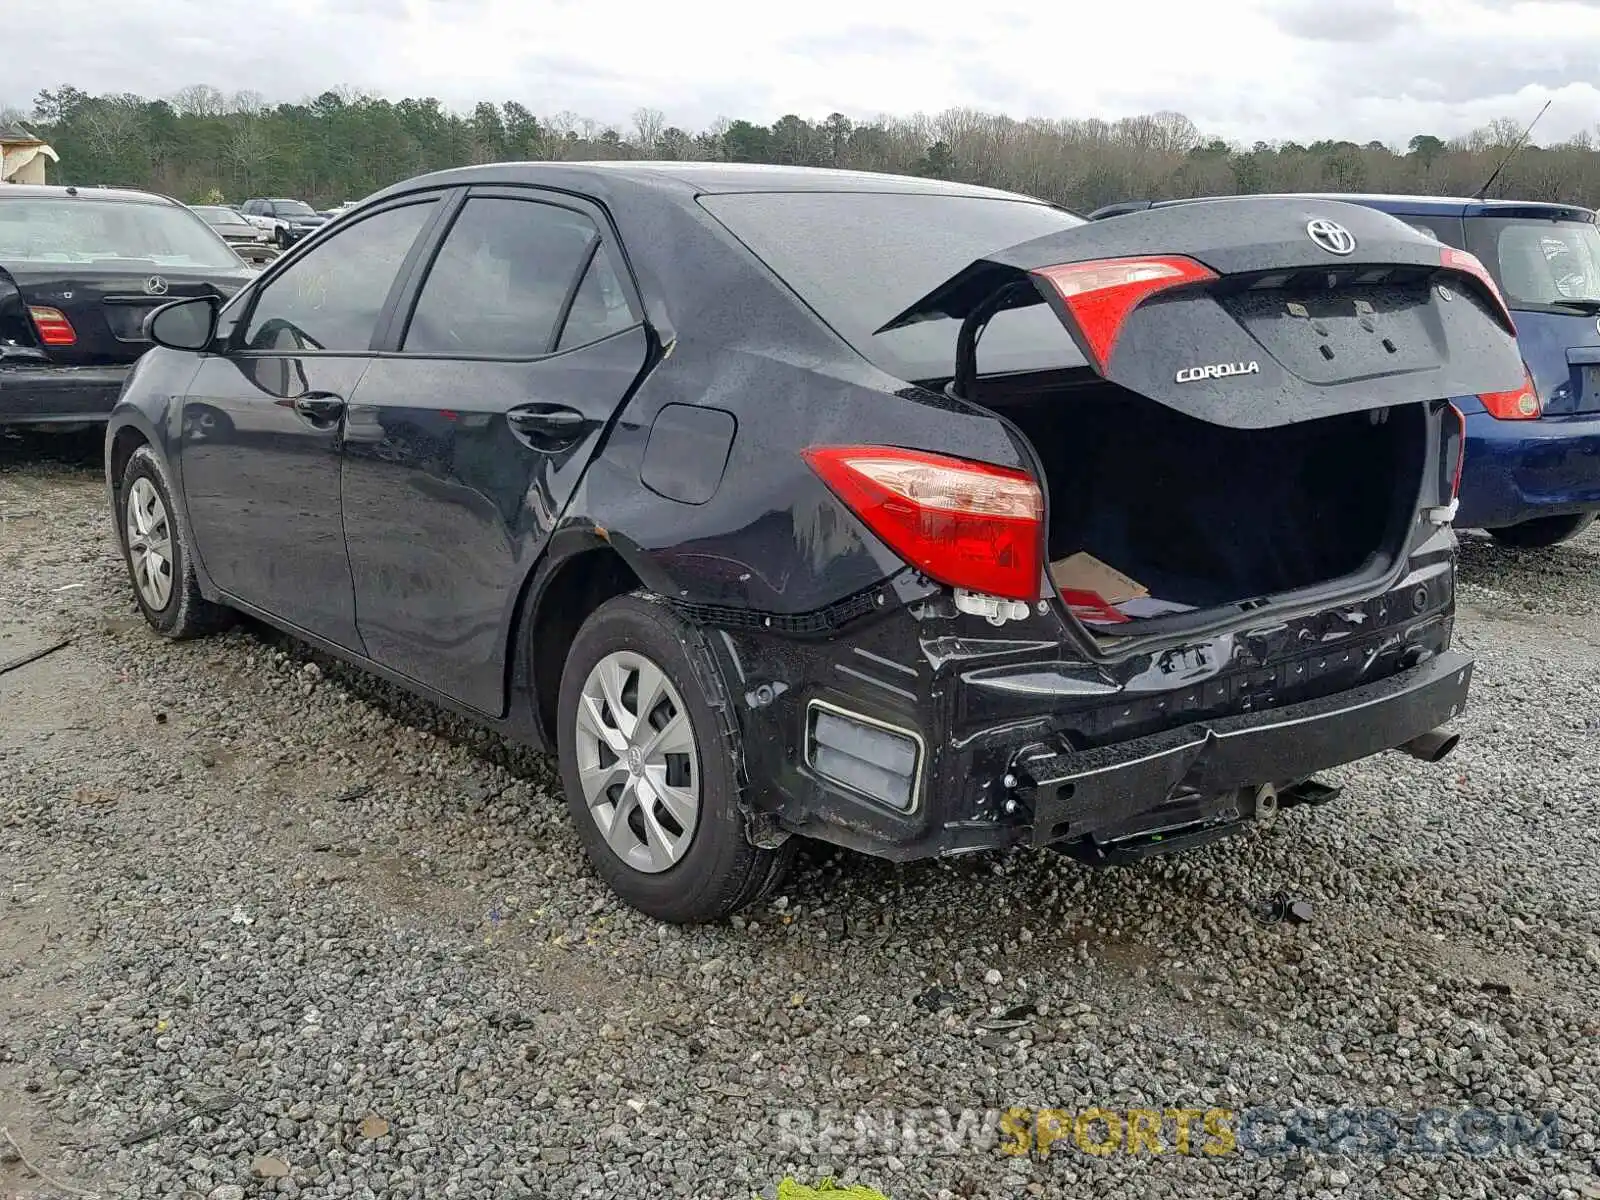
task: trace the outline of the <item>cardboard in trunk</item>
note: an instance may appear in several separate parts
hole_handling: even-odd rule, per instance
[[[1191,611],[1193,607],[1153,598],[1144,585],[1086,552],[1080,551],[1050,563],[1049,572],[1052,582],[1075,615],[1091,623],[1122,623],[1138,617],[1151,617],[1173,613]]]

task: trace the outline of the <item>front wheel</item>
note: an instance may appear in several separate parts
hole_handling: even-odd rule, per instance
[[[171,639],[194,637],[220,628],[228,622],[229,610],[203,599],[178,520],[166,474],[150,446],[136,448],[126,464],[117,493],[119,538],[138,605],[150,626]]]
[[[633,594],[607,601],[586,620],[572,643],[563,673],[558,706],[560,764],[570,812],[588,857],[607,884],[629,905],[658,920],[679,924],[719,920],[753,903],[780,881],[790,860],[792,841],[774,850],[759,849],[748,841],[730,740],[737,736],[703,689],[692,655],[706,653],[696,631],[664,605]]]
[[[273,232],[273,242],[280,251],[287,249],[290,243],[290,239],[287,229],[281,226],[277,226]]]
[[[1583,532],[1597,518],[1593,512],[1568,515],[1537,518],[1510,526],[1488,530],[1489,534],[1501,544],[1516,548],[1546,548],[1568,541]]]

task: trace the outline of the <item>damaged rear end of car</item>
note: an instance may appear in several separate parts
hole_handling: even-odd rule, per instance
[[[1463,450],[1462,417],[1447,398],[1517,387],[1522,375],[1511,316],[1482,264],[1373,211],[1331,202],[1246,198],[1188,205],[1050,233],[974,261],[871,331],[873,337],[911,337],[932,321],[957,330],[949,371],[910,379],[883,402],[986,415],[1005,427],[1016,461],[983,461],[912,426],[902,437],[814,442],[802,457],[845,511],[909,569],[793,628],[724,629],[717,647],[735,693],[754,802],[783,829],[899,860],[1032,844],[1103,864],[1204,843],[1297,803],[1321,803],[1337,793],[1315,774],[1390,749],[1436,762],[1456,744],[1442,728],[1465,708],[1473,663],[1451,647],[1455,578],[1454,510]],[[1053,321],[1064,340],[1047,365],[1011,355],[1007,323]]]

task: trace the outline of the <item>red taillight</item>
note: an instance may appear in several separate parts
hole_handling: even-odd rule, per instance
[[[1542,404],[1531,374],[1525,365],[1523,384],[1517,388],[1506,391],[1480,394],[1479,399],[1490,414],[1499,420],[1523,420],[1536,419],[1542,415]]]
[[[1446,246],[1441,248],[1441,264],[1444,268],[1467,274],[1479,282],[1490,295],[1511,332],[1515,334],[1515,321],[1500,289],[1481,260],[1469,252]]]
[[[1128,315],[1149,296],[1179,286],[1218,278],[1212,270],[1193,260],[1179,255],[1102,260],[1045,267],[1031,273],[1051,284],[1075,321],[1099,370],[1104,371]]]
[[[1458,497],[1464,462],[1466,439],[1466,426],[1465,417],[1458,407],[1451,403],[1447,406],[1458,424],[1458,441],[1455,464],[1453,470],[1450,500],[1453,501]]]
[[[878,446],[827,446],[803,450],[804,460],[851,510],[902,559],[939,583],[1009,599],[1033,600],[1039,597],[1043,566],[1042,545],[1043,495],[1027,472],[918,451]]]
[[[56,308],[38,306],[29,306],[29,312],[42,343],[48,346],[69,346],[75,344],[76,338],[75,330],[66,315]]]

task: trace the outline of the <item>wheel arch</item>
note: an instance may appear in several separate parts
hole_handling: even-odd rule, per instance
[[[524,587],[506,661],[511,666],[510,694],[522,696],[524,712],[519,715],[513,702],[511,718],[521,716],[548,751],[557,746],[556,709],[567,649],[586,618],[608,600],[648,586],[638,564],[636,556],[624,552],[603,531],[591,526],[558,533]]]

